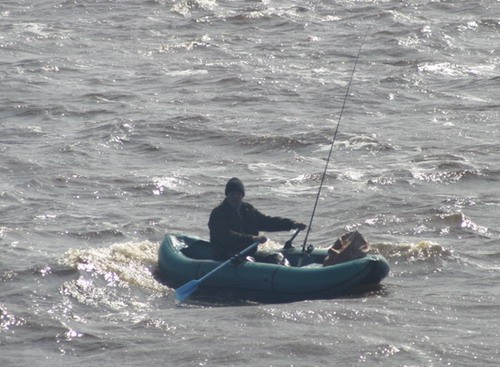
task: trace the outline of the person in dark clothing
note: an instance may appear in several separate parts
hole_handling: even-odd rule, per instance
[[[257,241],[261,244],[267,242],[267,237],[259,234],[259,231],[287,231],[293,229],[306,229],[306,224],[285,218],[268,216],[263,214],[247,202],[243,202],[245,191],[242,181],[234,177],[227,182],[225,189],[225,193],[226,197],[221,204],[212,210],[208,224],[210,232],[210,241],[213,246],[214,254],[214,258],[218,260],[226,260],[248,247],[253,243]],[[247,255],[253,256],[259,261],[257,249]]]

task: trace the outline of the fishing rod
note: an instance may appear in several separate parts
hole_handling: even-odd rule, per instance
[[[302,254],[299,260],[298,266],[301,267],[302,259],[305,253],[310,253],[313,249],[312,245],[307,246],[307,242],[311,229],[316,210],[318,203],[320,195],[324,182],[328,167],[331,157],[333,149],[334,143],[336,139],[339,128],[349,94],[354,75],[361,53],[362,48],[365,42],[366,37],[368,33],[368,28],[364,35],[355,60],[346,92],[345,95],[334,134],[326,163],[322,176],[319,188],[316,197],[311,217],[309,223],[304,241],[302,247]]]

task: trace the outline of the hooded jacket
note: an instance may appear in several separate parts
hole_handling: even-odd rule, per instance
[[[260,231],[267,231],[267,232],[292,230],[295,222],[290,219],[278,217],[273,217],[262,214],[249,203],[242,202],[238,211],[230,205],[226,198],[221,204],[212,210],[208,224],[210,232],[210,241],[214,248],[214,257],[219,260],[227,259],[243,250],[256,241]]]

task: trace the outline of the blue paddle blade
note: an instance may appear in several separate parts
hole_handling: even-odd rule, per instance
[[[176,289],[175,292],[175,296],[177,301],[183,301],[193,293],[197,290],[199,284],[199,280],[191,280],[191,281]]]

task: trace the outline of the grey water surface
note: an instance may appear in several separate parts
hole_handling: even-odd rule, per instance
[[[95,0],[1,1],[0,12],[0,366],[336,366],[497,366],[499,357],[500,271],[500,149],[500,50],[500,2],[492,0],[335,1]],[[356,297],[282,304],[199,302],[175,303],[172,290],[156,280],[158,247],[165,233],[187,233],[206,238],[209,211],[222,200],[225,181],[236,175],[246,184],[246,199],[266,214],[285,216],[308,223],[337,125],[338,131],[308,241],[319,247],[329,246],[344,231],[358,229],[392,265],[380,291]],[[273,233],[268,247],[280,247],[293,233]],[[304,233],[294,243],[301,247]]]

